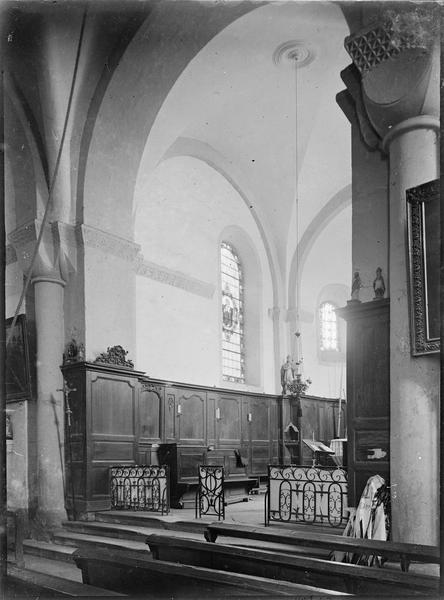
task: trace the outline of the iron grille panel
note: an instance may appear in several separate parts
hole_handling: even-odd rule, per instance
[[[200,518],[204,515],[213,514],[217,516],[219,520],[225,518],[225,505],[224,482],[224,466],[219,466],[198,465],[198,489],[196,495],[196,518]]]
[[[276,466],[268,465],[268,482],[266,518],[266,524],[272,521],[327,524],[333,527],[338,527],[346,523],[348,518],[347,505],[347,474],[345,470],[340,468],[290,466]]]
[[[137,510],[153,512],[168,513],[170,509],[169,484],[169,471],[168,466],[164,465],[160,466],[154,465],[133,465],[131,466],[114,466],[110,468],[111,509],[116,510]]]

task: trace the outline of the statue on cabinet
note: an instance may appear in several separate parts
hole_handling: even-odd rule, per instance
[[[354,274],[352,283],[351,292],[351,299],[356,301],[360,301],[359,297],[359,293],[360,289],[362,286],[362,282],[358,271],[357,270]]]
[[[376,270],[376,277],[373,283],[373,287],[374,291],[375,294],[374,299],[380,299],[384,297],[385,291],[386,289],[384,279],[382,275],[382,270],[379,266]]]
[[[289,391],[289,385],[294,381],[295,377],[295,369],[290,354],[286,358],[286,362],[282,365],[281,370],[281,375],[282,395],[287,395]]]

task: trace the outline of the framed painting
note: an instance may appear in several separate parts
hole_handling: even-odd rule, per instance
[[[26,316],[22,314],[18,316],[12,332],[11,330],[13,318],[6,319],[6,339],[9,340],[6,351],[6,397],[7,401],[29,398],[31,397],[31,385],[28,340],[26,321]]]
[[[410,300],[412,354],[416,356],[440,352],[440,197],[439,180],[434,180],[407,190],[406,195],[407,203]]]

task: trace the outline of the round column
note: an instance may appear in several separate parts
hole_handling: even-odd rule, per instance
[[[63,311],[64,281],[54,277],[38,276],[33,279],[35,294],[36,329],[37,339],[37,415],[36,430],[38,461],[38,520],[43,527],[51,527],[59,525],[63,519],[67,518],[64,503],[64,418],[63,395],[59,390],[63,385],[63,378],[59,367],[62,362],[64,342],[64,315]]]
[[[391,129],[384,139],[384,146],[389,151],[390,163],[390,183],[389,187],[390,219],[389,241],[390,249],[390,360],[391,412],[390,459],[392,503],[392,540],[397,541],[424,544],[437,544],[439,528],[439,388],[440,376],[439,355],[432,355],[412,357],[411,348],[407,251],[407,219],[406,190],[439,177],[439,120],[435,117],[424,115],[405,120]]]

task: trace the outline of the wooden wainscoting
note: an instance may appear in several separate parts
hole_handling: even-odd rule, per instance
[[[145,377],[143,373],[127,368],[100,364],[79,362],[65,365],[62,370],[69,387],[74,388],[70,395],[70,405],[73,412],[71,430],[65,422],[66,434],[65,454],[67,469],[66,503],[69,512],[79,518],[88,518],[89,513],[110,508],[109,468],[115,465],[127,465],[168,464],[170,470],[172,506],[180,506],[184,499],[194,502],[194,491],[197,481],[197,468],[199,464],[220,465],[224,466],[227,485],[232,485],[233,497],[244,494],[261,478],[266,479],[269,464],[277,464],[283,437],[282,400],[280,396],[169,382]],[[313,427],[316,435],[327,442],[335,435],[334,423],[337,416],[337,401],[308,397],[303,402],[303,411],[307,415],[306,430],[311,432]]]

